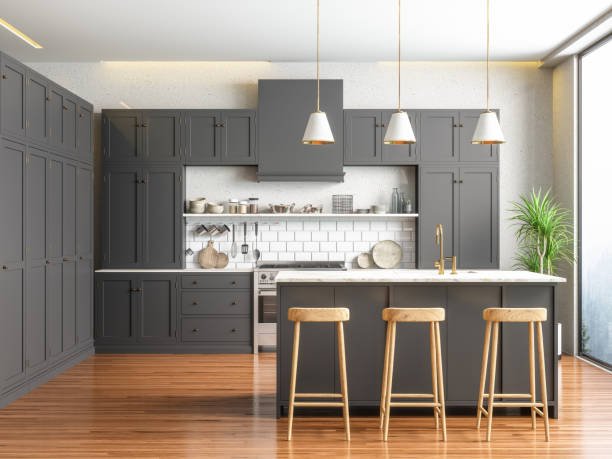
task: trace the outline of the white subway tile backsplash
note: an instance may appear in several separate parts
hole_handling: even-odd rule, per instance
[[[261,235],[261,240],[264,241],[275,241],[278,239],[278,235],[279,233],[275,231],[269,231],[265,232],[262,232]]]
[[[353,250],[360,252],[369,252],[373,243],[369,242],[354,242],[353,245]]]
[[[270,230],[273,231],[285,231],[286,229],[286,222],[276,222],[271,224],[270,225]]]
[[[370,229],[370,222],[364,221],[355,221],[353,225],[353,229],[356,231],[369,231]]]
[[[341,231],[332,231],[328,233],[328,240],[331,241],[344,241],[345,239],[345,233]]]
[[[328,261],[328,258],[329,254],[325,252],[314,252],[316,253],[312,253],[312,261]]]
[[[353,242],[337,242],[336,245],[337,249],[335,249],[339,252],[350,252],[354,250]]]
[[[310,241],[311,239],[311,233],[308,231],[299,231],[295,232],[295,240],[298,241]]]
[[[386,222],[382,221],[374,221],[370,223],[370,229],[373,231],[382,231],[386,230],[387,227]]]
[[[320,224],[320,230],[323,231],[336,231],[337,227],[336,222],[334,221],[321,221]]]
[[[295,260],[298,261],[311,261],[311,253],[301,252],[299,252],[295,254]]]
[[[289,252],[301,252],[304,250],[303,247],[303,243],[301,242],[296,242],[290,241],[292,242],[287,242],[287,246],[286,250]]]
[[[320,225],[318,221],[307,221],[303,223],[303,230],[308,231],[319,231]]]
[[[345,233],[345,237],[346,241],[361,241],[362,237],[362,233],[357,231],[348,231]]]
[[[328,233],[324,231],[314,231],[311,233],[312,241],[327,241],[328,237]]]
[[[379,241],[386,240],[393,240],[395,235],[395,233],[391,231],[380,231],[378,234],[378,239]]]
[[[329,261],[345,261],[345,253],[341,252],[336,252],[334,253],[330,253],[329,256]]]
[[[320,242],[320,250],[323,252],[335,252],[337,249],[337,243],[335,242]]]
[[[295,260],[295,256],[293,252],[282,252],[278,253],[278,260],[281,261],[293,261]]]
[[[286,223],[286,227],[287,231],[300,231],[304,229],[304,223],[302,222],[290,221]]]
[[[402,229],[402,222],[398,221],[391,221],[387,222],[387,230],[392,231],[401,231]]]
[[[320,251],[319,250],[319,242],[304,242],[303,245],[303,249],[305,252],[309,252],[311,253]]]
[[[341,221],[337,222],[337,230],[340,231],[352,231],[353,229],[353,222],[351,221]]]
[[[260,261],[261,260],[266,261],[274,261],[278,260],[278,253],[274,252],[262,252]]]
[[[380,240],[379,237],[379,232],[375,231],[364,231],[362,234],[362,240],[365,241],[376,242]]]
[[[287,250],[286,246],[286,242],[270,242],[270,245],[269,250],[273,252],[284,252]]]
[[[281,241],[291,241],[295,240],[295,233],[293,232],[282,231],[278,233],[278,240]]]

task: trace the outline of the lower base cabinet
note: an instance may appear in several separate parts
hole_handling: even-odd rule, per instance
[[[163,273],[131,272],[109,272],[104,270],[95,274],[95,346],[97,352],[158,353],[252,353],[252,277],[250,273],[221,273],[181,274],[174,272]]]

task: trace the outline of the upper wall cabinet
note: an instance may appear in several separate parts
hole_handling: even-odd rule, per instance
[[[254,110],[192,110],[184,112],[184,133],[183,150],[186,156],[186,165],[232,164],[237,165],[255,165],[257,161],[256,152],[255,122],[256,118]]]
[[[471,162],[498,162],[499,145],[473,145],[471,141],[481,110],[463,110],[459,111],[447,110],[425,110],[420,113],[420,160],[426,163]]]
[[[79,159],[84,160],[91,160],[93,153],[92,149],[93,147],[93,112],[90,106],[83,104],[79,104],[78,110],[77,141],[77,154]]]
[[[27,114],[26,125],[26,134],[28,138],[43,144],[47,143],[50,128],[49,121],[49,112],[47,109],[47,105],[49,97],[49,90],[50,82],[40,75],[28,70],[26,84],[27,89],[26,94],[26,110]]]
[[[381,164],[392,165],[407,165],[414,164],[417,160],[418,144],[402,145],[384,145],[384,136],[394,110],[367,110],[358,109],[354,110],[344,110],[344,165],[377,165]],[[419,138],[418,123],[418,114],[412,111],[408,113],[418,143]]]
[[[3,54],[0,58],[1,59],[0,66],[0,122],[3,134],[21,137],[25,137],[26,124],[25,120],[26,106],[26,67],[22,64]]]
[[[301,142],[310,113],[316,109],[317,86],[316,80],[259,80],[258,132],[257,137],[258,148],[257,153],[259,158],[258,177],[259,181],[303,181],[340,182],[344,180],[343,163],[343,80],[320,80],[320,96],[321,110],[326,113],[335,140],[335,144],[321,145],[305,145]]]
[[[179,111],[157,110],[138,111],[132,110],[109,110],[103,112],[103,152],[105,161],[144,161],[177,162],[181,160],[181,128],[180,123],[181,117]]]

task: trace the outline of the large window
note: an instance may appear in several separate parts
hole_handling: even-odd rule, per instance
[[[580,220],[579,232],[580,300],[581,354],[612,368],[612,150],[612,118],[609,112],[612,108],[612,36],[594,46],[581,55],[579,65],[580,77],[580,200],[579,204]]]

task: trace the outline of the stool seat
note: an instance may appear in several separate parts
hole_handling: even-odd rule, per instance
[[[547,308],[488,308],[483,311],[483,318],[485,321],[496,322],[541,322],[547,320]]]
[[[383,310],[382,315],[383,320],[388,322],[392,321],[397,322],[439,322],[445,320],[445,309],[441,308],[397,308],[391,307]]]
[[[342,322],[350,320],[350,312],[348,308],[340,307],[335,307],[331,308],[327,307],[315,308],[309,308],[293,307],[288,309],[288,320],[295,322]]]

